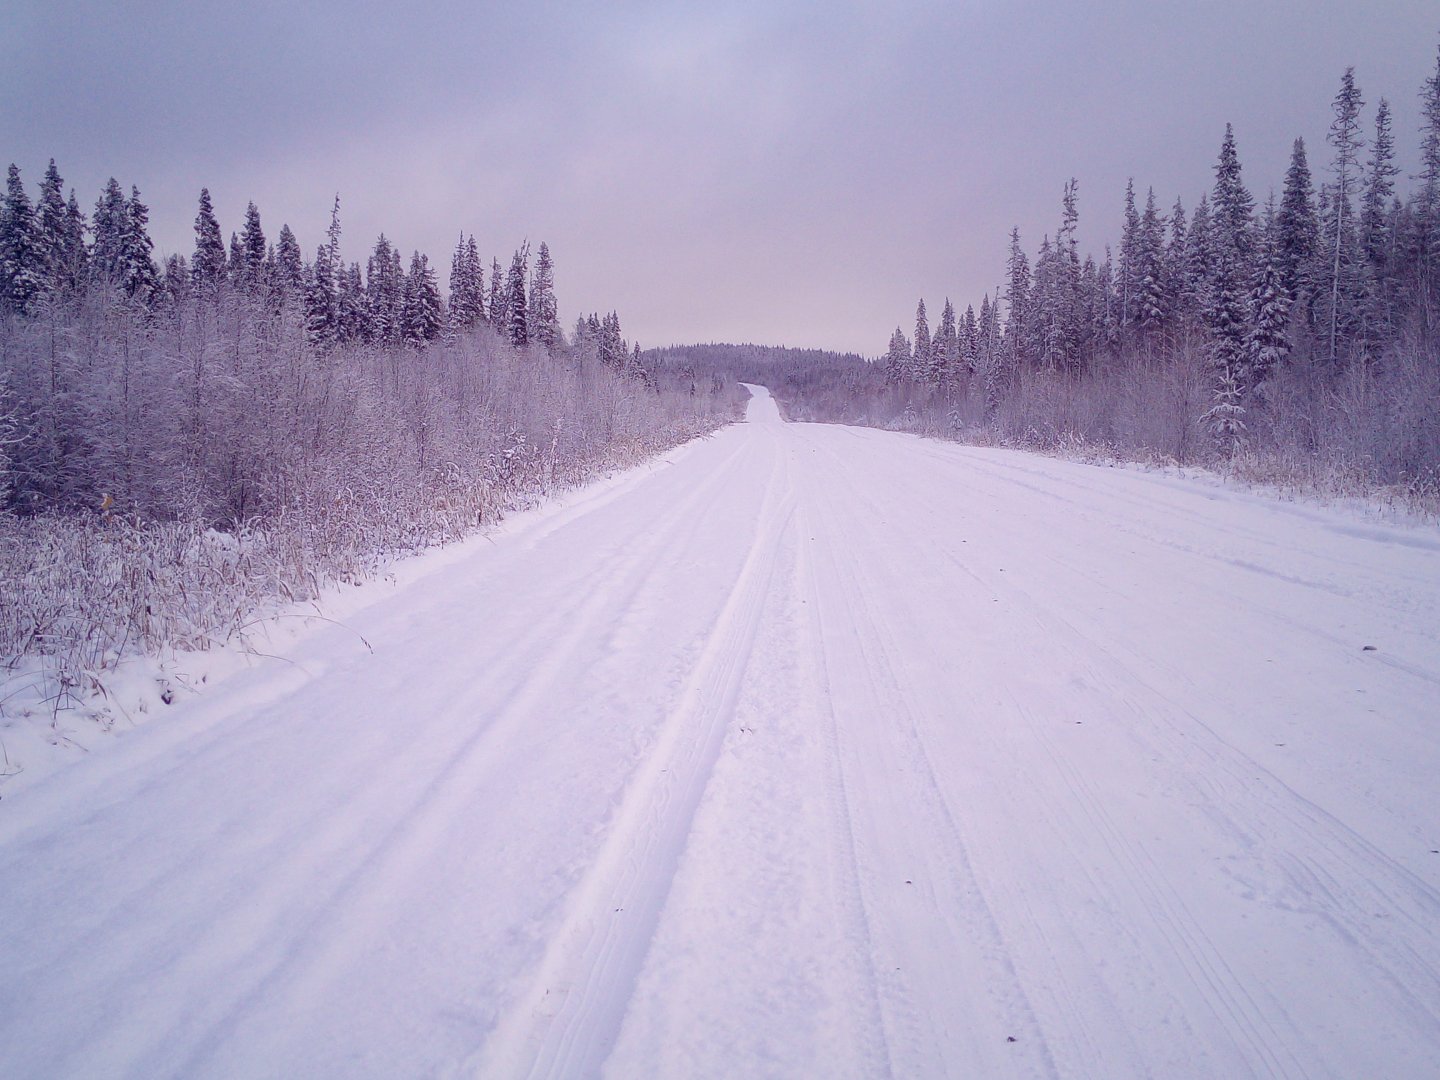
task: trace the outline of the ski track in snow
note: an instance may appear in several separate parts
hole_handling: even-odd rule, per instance
[[[1178,479],[849,428],[783,424],[765,390],[754,387],[749,420],[453,554],[432,573],[90,757],[9,793],[0,811],[0,1076],[810,1076],[1405,1077],[1435,1074],[1440,1041],[1440,537]]]

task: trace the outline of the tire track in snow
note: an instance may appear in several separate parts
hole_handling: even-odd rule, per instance
[[[139,873],[127,890],[96,905],[103,914],[88,928],[69,939],[56,962],[63,967],[100,952],[110,965],[100,997],[122,1003],[98,1015],[86,1057],[120,1060],[140,1038],[164,1039],[184,1061],[179,1075],[193,1075],[249,1006],[273,988],[276,980],[349,948],[336,910],[382,907],[396,869],[444,854],[434,846],[434,836],[459,815],[467,795],[494,775],[501,762],[489,759],[529,714],[552,680],[570,665],[588,639],[611,630],[617,614],[655,572],[658,557],[704,522],[697,510],[743,464],[738,450],[678,500],[659,528],[649,528],[634,544],[616,543],[597,565],[584,568],[593,586],[579,607],[558,602],[487,671],[486,700],[505,703],[490,713],[464,693],[474,674],[466,664],[437,665],[434,681],[419,691],[413,715],[424,718],[431,737],[404,739],[390,764],[391,785],[410,785],[406,797],[382,799],[372,811],[356,793],[356,779],[375,749],[363,740],[333,744],[339,760],[310,777],[325,793],[304,805],[312,814],[270,831],[264,847],[255,847],[253,805],[243,804],[210,831],[199,831],[158,871]],[[208,980],[213,986],[202,1002],[190,1002],[179,1026],[123,992],[141,970],[166,970],[170,978]],[[297,702],[317,685],[311,679],[245,734],[247,744],[306,711]],[[291,892],[296,868],[329,864],[327,889],[297,897]],[[187,915],[155,925],[144,917],[159,895],[178,902]],[[243,850],[244,879],[236,879],[234,858],[213,860],[204,853]],[[237,753],[224,737],[216,739],[222,759]],[[438,755],[432,740],[448,736],[454,745]],[[24,1007],[48,1013],[42,995]],[[305,945],[295,950],[298,912]],[[163,790],[162,782],[151,779],[141,791]]]
[[[551,687],[590,651],[588,645],[595,637],[608,635],[638,594],[665,565],[662,556],[673,548],[683,550],[704,522],[697,510],[741,463],[742,450],[735,452],[674,505],[660,526],[647,532],[639,543],[616,542],[598,568],[584,567],[588,591],[562,587],[567,600],[577,593],[586,597],[578,607],[557,602],[554,617],[537,625],[504,660],[502,691],[486,695],[505,703],[454,750],[406,812],[354,827],[346,845],[366,852],[364,860],[340,882],[315,913],[303,947],[259,981],[214,1029],[216,1036],[230,1030],[245,1007],[273,993],[286,977],[300,982],[287,993],[299,1005],[318,992],[307,973],[334,971],[343,957],[361,952],[369,934],[384,927],[384,914],[397,903],[388,883],[416,878],[427,861],[445,858],[447,833],[463,820],[470,794],[497,781],[506,759],[499,752],[522,725],[535,717]],[[464,680],[456,680],[457,697],[434,711],[436,729],[466,731],[463,721],[476,716],[476,704],[463,694]],[[181,1071],[192,1075],[204,1059],[203,1049]],[[496,669],[490,668],[486,680],[495,680]]]
[[[1036,599],[1010,575],[992,580],[978,576],[946,545],[920,545],[899,528],[891,540],[901,548],[890,557],[935,584],[946,575],[930,566],[937,555],[950,564],[950,572],[1000,594],[1034,623],[1034,631],[1017,639],[1042,642],[1117,702],[1132,702],[1135,722],[1124,728],[1149,761],[1187,764],[1173,782],[1197,789],[1188,803],[1221,822],[1237,848],[1252,849],[1261,838],[1269,864],[1293,876],[1295,894],[1321,903],[1343,942],[1363,942],[1394,992],[1386,1007],[1407,1018],[1417,1031],[1435,1027],[1436,975],[1405,939],[1388,933],[1372,912],[1396,913],[1407,922],[1407,934],[1431,938],[1437,909],[1434,890],[1219,736],[1195,715],[1171,716],[1180,707],[1160,693],[1133,664],[1119,664],[1094,633],[1084,633],[1058,609],[1054,598]],[[1051,812],[1069,820],[1061,834],[1099,836],[1121,874],[1089,877],[1094,893],[1113,896],[1121,909],[1133,911],[1137,925],[1152,923],[1243,1053],[1243,1063],[1233,1061],[1227,1068],[1252,1068],[1264,1075],[1307,1075],[1300,1054],[1314,1066],[1314,1052],[1265,983],[1241,977],[1146,849],[1125,835],[1083,775],[1055,747],[1049,732],[1014,695],[1006,694],[1010,711],[1022,716],[1074,799],[1053,801]],[[1279,836],[1308,836],[1306,850],[1287,853]],[[917,497],[918,486],[906,483],[903,470],[893,471],[908,500]],[[871,500],[869,518],[882,517],[887,510]],[[1135,889],[1136,902],[1124,902],[1120,886]],[[1093,660],[1108,659],[1116,670],[1099,671]],[[1071,563],[1051,558],[1068,572],[1081,573]],[[1328,868],[1315,863],[1317,853],[1327,853]],[[1052,712],[1063,713],[1064,705],[1056,698]]]
[[[1086,787],[1076,788],[1077,775],[1056,757],[1057,766],[1070,783],[1074,800],[1050,800],[1046,812],[1072,818],[1081,825],[1065,831],[1076,835],[1101,834],[1123,874],[1089,879],[1098,895],[1113,894],[1118,886],[1141,887],[1139,904],[1117,903],[1117,907],[1153,923],[1161,940],[1166,941],[1224,1025],[1248,1049],[1244,1057],[1251,1062],[1264,1062],[1268,1075],[1298,1075],[1293,1057],[1285,1063],[1270,1049],[1276,1033],[1256,1027],[1263,1015],[1212,943],[1142,851],[1123,839]],[[995,585],[979,577],[942,544],[921,542],[902,529],[892,529],[882,537],[876,535],[873,545],[877,551],[888,542],[888,564],[904,566],[911,580],[926,579],[934,593],[959,596],[963,590],[946,586],[946,580],[963,580],[991,588]],[[863,505],[849,515],[860,527],[875,531],[875,522],[886,521],[892,508],[880,505],[857,484],[854,495]],[[896,580],[883,590],[891,609],[905,603],[906,583]],[[1081,1013],[1070,1013],[1069,1035],[1087,1041]],[[867,578],[872,567],[886,566],[886,560],[855,560],[856,575]],[[1117,1049],[1090,1046],[1084,1055],[1091,1061],[1113,1057]],[[901,676],[893,697],[903,705],[905,688],[916,685],[912,675]],[[1032,719],[1016,698],[1000,686],[1013,711]],[[940,800],[949,802],[927,759],[925,764]],[[905,709],[923,755],[923,742],[914,714]],[[1054,623],[1045,628],[1040,639],[1049,643],[1058,638]],[[1111,1032],[1125,1029],[1124,1019],[1115,1015],[1106,1026]],[[1024,893],[1006,897],[1006,902],[1030,907]],[[1045,936],[1045,919],[1032,918],[1033,929]],[[906,657],[896,649],[898,671],[906,671]],[[1051,749],[1043,734],[1036,729],[1036,741]],[[870,605],[884,622],[884,605]],[[1037,618],[1049,611],[1032,602]],[[1128,1052],[1133,1064],[1139,1061],[1135,1049]],[[1074,810],[1076,803],[1087,812],[1077,817]],[[1095,994],[1087,1007],[1092,1008],[1102,995]],[[1006,590],[1017,591],[1013,582],[1005,581]],[[915,505],[909,495],[898,504]],[[1066,981],[1057,970],[1057,982]]]
[[[1188,764],[1171,782],[1196,788],[1195,802],[1235,844],[1288,879],[1295,895],[1301,896],[1348,941],[1362,945],[1395,991],[1393,1005],[1419,1028],[1440,1027],[1440,973],[1391,933],[1380,933],[1373,913],[1379,910],[1399,919],[1409,935],[1430,939],[1440,952],[1440,892],[1221,735],[1205,721],[1161,691],[1147,672],[1157,666],[1094,628],[1082,629],[1083,613],[1066,615],[1011,581],[1006,583],[1012,600],[1024,606],[1042,636],[1063,652],[1091,684],[1130,704],[1135,721],[1126,731],[1148,757]],[[1069,778],[1078,798],[1104,813],[1090,786],[1037,727],[1037,740]],[[1305,835],[1313,847],[1305,851],[1287,851],[1285,836]],[[1193,688],[1195,701],[1206,696],[1180,671],[1168,671],[1169,676]],[[1171,889],[1170,906],[1184,905]],[[1300,622],[1288,620],[1298,630],[1310,630]],[[1074,643],[1082,641],[1088,646],[1083,652]]]
[[[772,433],[766,432],[772,459],[764,505],[746,560],[652,753],[629,784],[594,863],[574,891],[569,913],[545,954],[531,986],[502,1018],[486,1045],[462,1069],[487,1076],[563,1077],[598,1074],[615,1042],[677,868],[697,808],[720,751],[753,645],[783,534],[790,526],[796,503],[788,473]]]
[[[969,862],[964,837],[925,747],[919,716],[928,704],[916,698],[904,652],[885,612],[896,603],[897,590],[877,588],[870,568],[896,564],[894,550],[871,530],[879,515],[863,516],[838,508],[822,482],[805,491],[818,510],[815,534],[818,564],[829,580],[816,594],[821,641],[826,643],[826,671],[860,679],[846,724],[836,724],[842,790],[859,792],[862,798],[846,802],[868,841],[857,844],[856,869],[876,974],[892,1075],[950,1075],[971,1070],[987,1075],[1055,1076],[1056,1070],[1037,1018],[1014,969],[996,918]],[[981,985],[971,978],[982,970],[990,982]],[[1021,1045],[1007,1044],[1007,1032],[1024,1041]],[[893,821],[876,811],[895,809]]]
[[[807,554],[806,537],[815,542],[822,527],[805,514],[800,518],[797,575],[806,596],[816,684],[810,688],[821,718],[828,761],[829,797],[834,834],[840,844],[840,857],[846,872],[836,883],[850,928],[846,937],[858,947],[861,970],[867,976],[864,1000],[855,1004],[878,1035],[880,1043],[871,1063],[875,1074],[896,1075],[890,1045],[886,1037],[884,1015],[879,990],[881,982],[876,966],[875,936],[865,902],[860,856],[855,831],[856,809],[846,783],[840,733],[833,692],[835,676],[827,656],[825,623],[822,617],[822,596],[814,558]],[[829,554],[822,550],[815,557],[824,558]]]

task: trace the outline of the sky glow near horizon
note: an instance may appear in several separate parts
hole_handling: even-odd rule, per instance
[[[50,156],[88,212],[109,175],[142,190],[158,254],[191,252],[198,189],[208,186],[227,237],[254,199],[271,240],[289,222],[309,256],[323,237],[334,195],[340,193],[344,259],[363,263],[378,233],[429,255],[444,283],[458,233],[474,233],[486,262],[545,239],[555,257],[562,322],[588,311],[618,310],[626,336],[647,345],[717,340],[882,352],[896,324],[909,330],[920,295],[937,311],[947,295],[962,309],[996,287],[1013,225],[1030,255],[1057,224],[1064,180],[1079,179],[1081,248],[1097,255],[1117,240],[1127,176],[1168,210],[1178,195],[1189,210],[1208,187],[1226,121],[1234,124],[1245,180],[1260,204],[1282,181],[1294,137],[1304,136],[1317,182],[1327,174],[1329,108],[1345,66],[1355,66],[1368,138],[1380,97],[1392,105],[1403,192],[1418,164],[1419,90],[1435,69],[1440,10],[1431,0],[1361,3],[896,3],[533,4],[522,8],[442,1],[410,14],[380,3],[135,3],[96,11],[81,3],[10,0],[0,51],[0,164],[18,163],[32,197]]]

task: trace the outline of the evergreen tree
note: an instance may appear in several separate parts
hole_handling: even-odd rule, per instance
[[[405,343],[418,347],[437,338],[444,326],[444,314],[439,289],[433,269],[429,265],[427,257],[416,251],[412,255],[409,271],[404,286],[404,309],[402,316]]]
[[[474,237],[471,235],[467,241],[465,259],[466,257],[467,276],[470,293],[469,301],[473,311],[474,322],[478,324],[488,322],[483,266]]]
[[[238,285],[243,279],[245,274],[245,254],[238,235],[232,232],[229,244],[226,265],[226,274],[227,278]]]
[[[977,338],[975,363],[977,372],[986,391],[987,406],[991,399],[998,403],[1003,368],[998,320],[998,303],[992,304],[988,292],[982,299],[982,303],[976,326]]]
[[[1312,182],[1303,139],[1297,138],[1293,145],[1291,160],[1286,176],[1280,208],[1277,217],[1277,260],[1287,297],[1294,303],[1308,290],[1306,278],[1320,250],[1319,227],[1314,201]]]
[[[246,285],[253,288],[264,283],[267,245],[258,209],[252,200],[247,205],[241,239],[241,247],[243,254],[243,279]]]
[[[973,305],[967,305],[966,313],[960,320],[957,328],[960,348],[960,369],[957,374],[961,377],[972,375],[976,372],[979,338],[976,315]]]
[[[190,268],[183,256],[172,254],[166,258],[161,276],[160,291],[164,302],[171,305],[178,304],[189,298],[192,293],[192,284]]]
[[[1034,351],[1040,364],[1049,370],[1078,372],[1084,369],[1086,357],[1083,348],[1089,336],[1086,321],[1082,266],[1079,256],[1076,234],[1078,218],[1076,181],[1072,179],[1065,184],[1062,206],[1062,223],[1053,246],[1048,237],[1043,240],[1036,262],[1032,287],[1032,308],[1035,339]]]
[[[888,385],[896,386],[906,379],[911,360],[910,344],[901,329],[897,327],[891,337],[885,363],[885,375]]]
[[[297,298],[303,295],[305,290],[305,277],[302,255],[295,235],[287,224],[283,224],[279,236],[275,253],[275,284],[283,297]]]
[[[225,250],[218,221],[215,215],[208,188],[202,188],[199,199],[199,207],[194,224],[196,239],[194,252],[190,261],[190,270],[194,289],[203,295],[210,295],[224,277],[226,258]]]
[[[1388,211],[1394,195],[1394,179],[1400,171],[1394,164],[1394,142],[1388,101],[1382,98],[1377,108],[1376,129],[1361,208],[1361,245],[1372,266],[1378,269],[1388,265],[1390,245]]]
[[[63,182],[52,157],[42,182],[36,209],[36,234],[43,291],[52,298],[70,295],[79,283],[74,274],[70,232],[70,217],[63,193]]]
[[[1177,198],[1169,217],[1169,232],[1164,255],[1164,272],[1166,305],[1174,320],[1183,319],[1193,314],[1197,307],[1194,296],[1188,288],[1187,264],[1189,239],[1186,214],[1181,199]]]
[[[0,207],[0,307],[21,314],[28,313],[45,285],[44,254],[33,208],[21,180],[18,166],[11,164],[8,171],[6,195]]]
[[[1146,207],[1139,226],[1136,264],[1137,276],[1136,287],[1135,320],[1147,336],[1153,336],[1160,329],[1168,314],[1164,269],[1165,233],[1165,222],[1158,212],[1153,188],[1148,191]]]
[[[547,244],[542,241],[538,250],[536,268],[531,282],[528,311],[529,323],[527,334],[529,339],[537,342],[552,352],[559,343],[560,333],[557,304],[554,292],[554,270]]]
[[[69,269],[67,281],[69,288],[76,292],[80,291],[88,279],[90,268],[90,254],[85,238],[88,227],[86,217],[79,204],[75,193],[72,187],[66,206],[67,227],[66,232],[66,247]]]
[[[330,260],[330,246],[322,245],[317,248],[315,260],[308,270],[305,296],[306,330],[308,340],[316,349],[325,350],[334,345],[338,339],[338,311],[335,272]]]
[[[1028,260],[1022,247],[1018,227],[1012,227],[1007,269],[1008,288],[1006,293],[1007,311],[1004,334],[1004,343],[1010,372],[1017,371],[1032,364],[1034,360],[1029,348],[1027,326],[1030,316],[1031,275]]]
[[[96,205],[92,221],[93,246],[91,256],[91,272],[93,279],[99,283],[117,286],[123,281],[126,239],[129,228],[129,211],[127,202],[119,183],[112,176],[107,183]]]
[[[1358,291],[1354,227],[1351,208],[1351,195],[1357,183],[1359,170],[1358,155],[1364,141],[1360,134],[1359,111],[1364,104],[1354,80],[1354,70],[1352,66],[1346,70],[1333,105],[1335,115],[1327,140],[1336,151],[1332,167],[1336,180],[1330,191],[1331,211],[1326,221],[1327,250],[1330,256],[1328,320],[1328,353],[1331,364],[1338,362],[1344,337],[1353,326],[1359,300]]]
[[[347,268],[341,268],[336,276],[337,292],[337,335],[340,340],[362,342],[372,340],[372,322],[370,317],[369,304],[359,264],[353,263]]]
[[[958,361],[958,336],[955,309],[948,296],[943,307],[940,323],[931,344],[932,364],[927,376],[934,384],[941,385],[951,381],[956,377]]]
[[[332,215],[330,223],[327,229],[327,241],[326,246],[329,259],[329,265],[337,271],[343,265],[340,258],[340,251],[341,227],[339,214],[340,206],[340,198],[337,192],[332,207]]]
[[[492,263],[489,308],[489,321],[497,333],[508,339],[510,321],[510,309],[509,296],[502,270],[497,257],[492,257]]]
[[[124,272],[122,282],[126,295],[142,304],[148,304],[155,298],[159,287],[159,276],[152,256],[153,242],[148,234],[148,208],[141,202],[138,188],[132,185],[131,195],[126,205],[126,229],[124,239]]]
[[[1440,53],[1437,53],[1436,71],[1425,83],[1421,94],[1422,110],[1421,186],[1418,196],[1418,207],[1414,231],[1416,238],[1419,295],[1426,328],[1433,329],[1437,321],[1436,293],[1440,286]]]
[[[923,297],[918,303],[916,315],[916,325],[910,374],[910,378],[923,378],[930,368],[931,360],[931,340]]]
[[[506,293],[508,313],[509,340],[512,345],[518,348],[523,348],[529,343],[526,292],[528,245],[514,253],[506,285]]]
[[[483,297],[480,291],[480,282],[476,275],[479,267],[472,236],[468,245],[462,232],[453,253],[449,284],[450,299],[449,308],[450,328],[457,333],[472,329],[479,321],[483,306]]]
[[[1396,301],[1394,283],[1397,267],[1397,238],[1393,211],[1395,179],[1399,172],[1394,163],[1394,140],[1388,101],[1382,98],[1377,108],[1375,133],[1360,210],[1360,248],[1367,264],[1367,276],[1372,302],[1364,320],[1381,338],[1389,337],[1394,330]]]
[[[369,312],[370,333],[373,339],[386,346],[394,346],[405,338],[404,318],[405,282],[397,251],[381,233],[367,262],[367,293]]]
[[[1138,309],[1131,301],[1138,295],[1142,273],[1140,268],[1141,220],[1136,205],[1133,178],[1127,180],[1124,207],[1124,215],[1120,248],[1119,288],[1120,320],[1126,326],[1138,320]]]
[[[1239,379],[1233,372],[1227,369],[1221,372],[1211,407],[1203,414],[1202,419],[1209,429],[1220,453],[1228,459],[1233,457],[1243,448],[1246,429],[1243,393]]]
[[[1217,249],[1216,257],[1227,260],[1232,254],[1239,269],[1246,273],[1252,265],[1254,246],[1253,224],[1254,200],[1243,182],[1232,127],[1228,124],[1215,172],[1216,176],[1211,199],[1212,231]]]
[[[1185,289],[1188,305],[1201,317],[1208,306],[1210,290],[1209,286],[1210,268],[1214,247],[1208,194],[1202,194],[1190,222],[1186,244]]]
[[[1205,317],[1209,337],[1210,362],[1215,375],[1214,405],[1204,416],[1221,439],[1230,439],[1231,451],[1237,443],[1246,387],[1245,382],[1247,319],[1246,303],[1252,262],[1252,225],[1253,201],[1240,176],[1240,167],[1231,128],[1228,124],[1216,170],[1209,241],[1211,251]]]
[[[1267,242],[1262,263],[1249,299],[1250,326],[1246,342],[1245,382],[1253,389],[1261,385],[1283,361],[1290,349],[1288,331],[1290,301],[1285,290],[1278,248],[1273,239]]]

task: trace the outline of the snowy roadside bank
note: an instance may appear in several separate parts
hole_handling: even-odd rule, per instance
[[[13,656],[0,667],[0,799],[16,794],[77,759],[104,750],[131,730],[165,715],[174,705],[208,692],[237,673],[261,667],[292,664],[287,655],[319,630],[340,624],[368,607],[441,570],[463,560],[500,537],[544,528],[633,487],[656,469],[671,467],[712,433],[701,434],[635,464],[600,472],[599,478],[550,493],[521,493],[500,517],[456,540],[378,561],[372,569],[349,580],[320,583],[311,599],[286,601],[282,595],[250,596],[250,615],[222,637],[201,633],[190,647],[170,645],[148,651],[135,646],[108,652],[84,667],[68,667],[42,652]],[[231,536],[209,530],[201,540],[232,552],[237,542]]]

